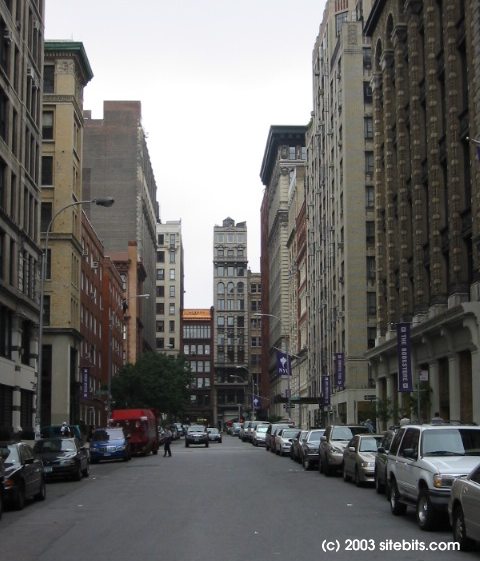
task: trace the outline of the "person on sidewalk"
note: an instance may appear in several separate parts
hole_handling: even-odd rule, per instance
[[[172,433],[168,427],[165,432],[164,449],[164,457],[168,456],[171,457],[172,455],[170,446],[172,439]]]

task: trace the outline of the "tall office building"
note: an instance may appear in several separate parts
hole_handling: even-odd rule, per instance
[[[156,283],[155,303],[156,323],[156,350],[168,355],[177,356],[181,350],[181,322],[184,298],[184,266],[181,221],[166,221],[165,223],[157,222]]]
[[[385,422],[396,420],[403,411],[409,413],[413,398],[412,414],[426,420],[437,410],[444,419],[480,423],[480,245],[480,182],[478,152],[479,114],[479,2],[397,1],[375,1],[365,29],[372,42],[375,189],[376,227],[377,316],[378,326],[375,348],[369,352],[380,401],[386,413]]]
[[[38,344],[37,327],[39,320],[39,294],[40,238],[39,232],[41,127],[41,111],[43,54],[44,4],[36,0],[25,0],[21,2],[0,2],[0,251],[0,427],[7,437],[10,432],[33,427],[35,387],[38,382]]]
[[[45,46],[43,116],[41,228],[44,242],[49,222],[52,226],[49,232],[44,300],[44,326],[42,360],[42,390],[41,417],[44,424],[58,424],[65,420],[78,423],[80,419],[79,403],[80,399],[79,371],[82,339],[80,322],[81,306],[81,266],[83,257],[82,242],[82,205],[76,203],[83,201],[82,182],[83,119],[82,113],[83,89],[94,76],[82,43],[70,41],[46,41]],[[103,220],[110,209],[101,208]]]
[[[375,226],[374,201],[373,118],[371,86],[371,51],[369,41],[363,37],[362,9],[368,11],[370,1],[328,0],[314,49],[312,63],[314,91],[312,118],[308,133],[307,207],[308,211],[308,286],[309,300],[308,369],[311,394],[319,397],[320,407],[309,407],[310,422],[317,425],[330,422],[355,423],[372,416],[375,388],[369,378],[369,370],[365,352],[374,344],[376,329]],[[371,402],[364,396],[373,395]]]
[[[261,168],[260,176],[265,188],[261,211],[261,266],[262,288],[262,375],[261,394],[268,398],[269,416],[285,416],[285,405],[288,393],[291,389],[289,377],[277,374],[277,353],[279,349],[292,354],[292,334],[297,318],[292,322],[290,287],[292,268],[288,244],[290,232],[289,225],[289,200],[292,178],[296,177],[297,169],[305,167],[306,154],[305,141],[306,126],[271,126],[267,140]]]
[[[262,375],[261,360],[262,356],[261,321],[261,316],[256,315],[262,312],[262,290],[261,275],[248,270],[247,277],[248,309],[249,325],[248,348],[248,361],[251,386],[249,393],[248,406],[253,409],[252,416],[257,419],[261,418],[263,419],[267,418],[268,402],[264,399],[262,404],[262,395],[260,390],[262,379]]]
[[[250,374],[248,366],[248,342],[247,275],[247,227],[246,222],[235,223],[234,219],[226,218],[222,224],[214,226],[213,257],[214,291],[213,295],[215,312],[214,331],[214,367],[215,371],[214,392],[214,422],[223,424],[229,420],[245,415],[247,406],[247,390],[250,380]]]
[[[142,350],[155,350],[155,306],[156,280],[156,226],[158,219],[158,205],[156,201],[157,188],[150,161],[145,132],[141,123],[141,105],[139,101],[104,101],[104,119],[92,119],[89,111],[85,111],[85,131],[83,185],[85,198],[112,196],[116,199],[107,219],[97,206],[87,209],[87,213],[105,247],[105,252],[111,256],[116,252],[126,252],[130,242],[136,242],[137,258],[144,271],[143,289],[146,294],[150,294],[150,299],[142,304],[140,319],[143,331]]]

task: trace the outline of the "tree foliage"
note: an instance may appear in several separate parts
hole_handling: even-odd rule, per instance
[[[189,400],[189,386],[191,379],[191,375],[184,357],[173,357],[153,352],[148,352],[141,355],[136,364],[126,364],[117,375],[112,378],[112,397],[115,408],[151,408],[158,409],[161,413],[165,413],[171,418],[181,418]]]

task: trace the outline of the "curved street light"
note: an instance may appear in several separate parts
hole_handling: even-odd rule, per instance
[[[285,340],[286,353],[287,357],[287,414],[289,419],[291,419],[291,363],[290,359],[291,355],[289,351],[289,337],[284,328],[283,322],[279,316],[273,314],[258,312],[252,315],[259,317],[264,316],[273,318],[277,320],[283,333],[283,336]]]
[[[42,379],[42,366],[43,354],[42,350],[43,344],[44,318],[44,296],[46,268],[49,236],[54,222],[60,213],[71,207],[86,204],[94,204],[105,207],[111,207],[114,203],[114,198],[110,197],[98,198],[73,202],[66,205],[61,208],[54,214],[49,223],[46,230],[44,248],[42,253],[40,283],[40,303],[39,301],[40,312],[38,334],[38,357],[36,393],[35,433],[35,439],[40,438],[41,420]]]

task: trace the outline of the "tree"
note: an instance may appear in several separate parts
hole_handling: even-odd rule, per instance
[[[141,355],[136,364],[128,364],[122,368],[118,374],[112,378],[112,398],[116,408],[153,408],[165,413],[171,418],[181,418],[189,400],[189,386],[191,379],[191,374],[183,356],[173,357],[153,352],[148,352]]]

